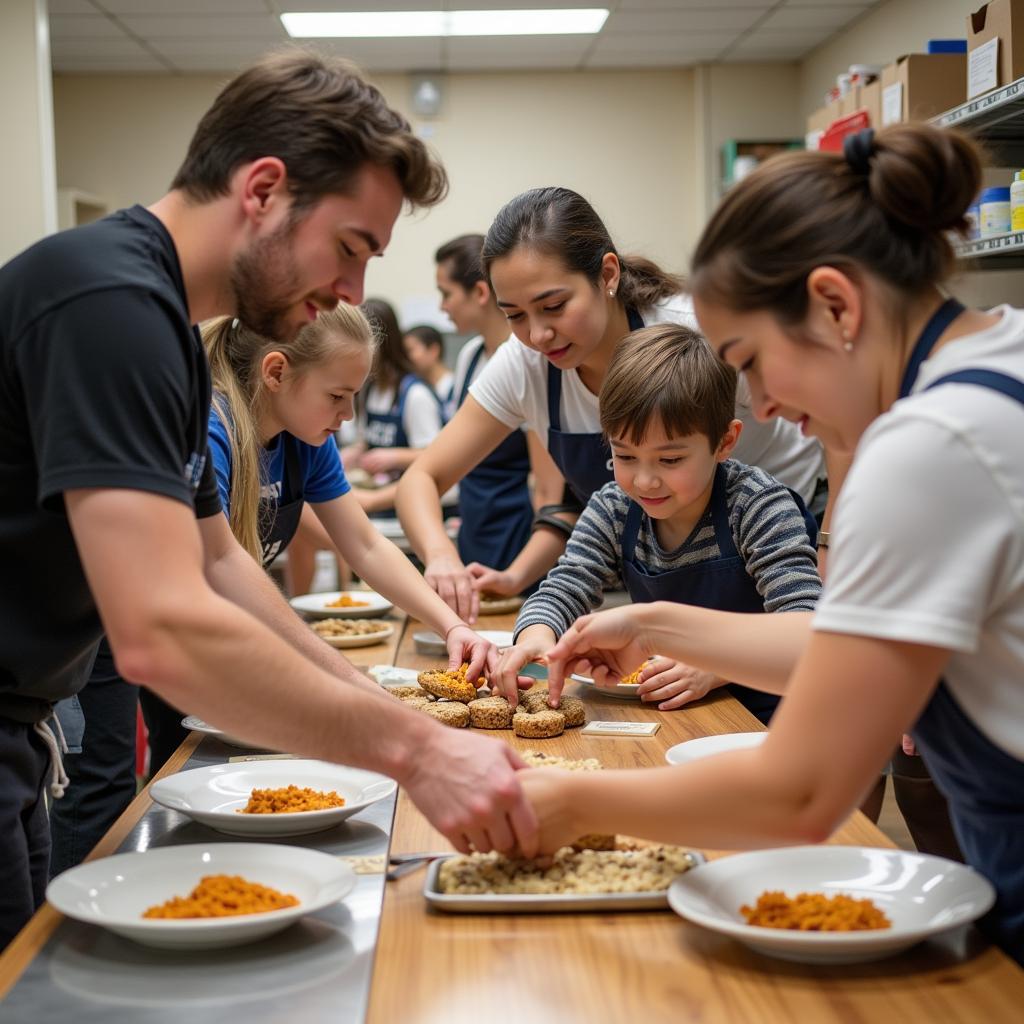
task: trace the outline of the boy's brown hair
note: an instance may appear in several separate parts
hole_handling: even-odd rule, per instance
[[[616,348],[599,396],[601,428],[609,438],[623,438],[636,445],[642,445],[652,423],[660,422],[669,437],[682,437],[697,433],[707,436],[711,450],[715,450],[735,415],[737,376],[735,370],[719,360],[702,335],[688,327],[674,324],[661,324],[637,330],[623,338]]]
[[[309,208],[327,194],[347,194],[358,171],[367,163],[392,168],[411,206],[430,207],[444,199],[448,186],[446,172],[400,114],[390,108],[377,88],[365,81],[351,63],[294,47],[268,56],[230,81],[198,124],[184,162],[170,185],[202,203],[228,193],[230,175],[242,164],[271,155],[285,162],[296,215]]]

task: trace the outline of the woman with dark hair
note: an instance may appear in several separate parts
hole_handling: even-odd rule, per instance
[[[843,153],[799,153],[775,158],[733,188],[712,217],[695,252],[692,282],[699,320],[717,354],[746,375],[759,417],[785,417],[839,451],[857,453],[836,506],[828,579],[816,613],[774,617],[729,615],[664,603],[620,609],[581,618],[550,652],[551,688],[560,691],[565,672],[581,666],[598,680],[631,668],[656,650],[786,696],[762,746],[656,772],[600,773],[596,783],[551,772],[531,772],[524,780],[542,822],[544,848],[552,851],[572,836],[592,832],[617,832],[700,846],[736,849],[824,840],[854,808],[889,756],[894,737],[908,730],[938,786],[945,793],[964,858],[994,884],[998,899],[984,926],[1007,952],[1024,965],[1024,493],[1024,311],[1006,305],[989,311],[966,309],[943,291],[955,264],[949,233],[967,233],[966,212],[981,184],[980,154],[967,136],[924,125],[898,125],[849,137]]]
[[[427,578],[449,604],[472,622],[481,590],[517,594],[544,574],[562,553],[576,515],[594,491],[612,479],[610,453],[601,433],[597,397],[615,346],[629,333],[645,325],[668,322],[697,326],[683,280],[641,257],[620,256],[599,216],[582,196],[566,188],[540,188],[521,194],[500,210],[489,230],[482,251],[482,269],[519,343],[502,347],[469,389],[469,395],[437,442],[422,455],[400,486],[397,507],[408,537],[425,562]],[[445,541],[442,522],[428,511],[438,494],[473,468],[499,443],[525,423],[543,440],[569,486],[568,501],[540,512],[530,541],[505,572],[471,573]],[[767,470],[811,503],[826,472],[819,443],[803,437],[792,423],[756,424],[745,395],[739,395],[736,413],[744,425],[735,457]]]
[[[410,328],[404,333],[403,342],[406,355],[416,374],[430,386],[441,401],[447,418],[450,413],[452,401],[453,374],[444,362],[444,337],[438,329],[428,324],[419,324]]]

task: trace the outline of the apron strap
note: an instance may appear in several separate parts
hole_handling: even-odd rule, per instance
[[[549,430],[561,431],[560,411],[562,378],[561,371],[549,362],[547,372],[547,398],[549,425]]]
[[[956,299],[950,298],[945,300],[929,320],[916,341],[902,378],[899,397],[903,398],[909,395],[923,363],[928,357],[941,335],[956,318],[963,312],[965,307]]]
[[[285,432],[282,439],[284,450],[284,459],[281,503],[284,503],[285,494],[291,500],[301,500],[304,492],[302,472],[298,451],[298,444],[293,435]],[[334,443],[329,440],[327,443]]]
[[[35,722],[32,728],[47,746],[50,758],[51,780],[49,786],[51,794],[54,799],[62,798],[70,782],[63,765],[61,752],[68,752],[68,747],[59,720],[54,714],[48,720]],[[49,723],[51,720],[56,726],[56,735]],[[58,746],[58,735],[60,742]]]
[[[467,398],[474,373],[484,350],[484,344],[481,344],[471,359],[469,363],[458,399],[458,405],[460,408]]]
[[[641,507],[630,499],[621,540],[621,554],[623,565],[634,560],[635,549],[643,514]]]
[[[728,516],[728,507],[726,499],[726,471],[723,463],[717,463],[712,492],[710,502],[709,501],[716,542],[722,558],[729,558],[738,557],[738,552],[736,548]]]
[[[627,307],[626,310],[627,319],[630,332],[642,329],[645,325],[644,321],[638,310],[633,307]]]
[[[1024,405],[1024,382],[1015,378],[997,371],[981,369],[966,369],[946,375],[929,385],[927,390],[948,383],[958,383],[971,384],[995,390]]]

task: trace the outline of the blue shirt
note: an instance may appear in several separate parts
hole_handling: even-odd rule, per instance
[[[283,479],[285,470],[284,443],[285,433],[276,436],[265,451],[264,474],[260,496],[281,505],[300,498],[310,503],[325,502],[341,496],[350,490],[336,445],[330,438],[317,448],[294,439],[298,452],[300,471],[297,493],[292,492],[297,483],[290,481],[286,491]],[[209,453],[213,463],[222,505],[226,515],[230,513],[230,493],[232,464],[230,442],[226,427],[215,410],[211,409],[209,417]]]

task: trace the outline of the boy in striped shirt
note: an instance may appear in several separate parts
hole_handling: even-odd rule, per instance
[[[525,664],[540,657],[575,620],[601,606],[606,591],[625,586],[633,601],[670,600],[726,610],[776,612],[813,610],[821,591],[814,545],[815,527],[798,496],[763,470],[730,459],[743,425],[735,418],[736,371],[718,360],[700,333],[681,325],[663,324],[635,331],[616,348],[599,398],[601,423],[611,448],[615,479],[594,493],[576,525],[562,557],[522,608],[515,626],[515,644],[502,657],[501,674],[511,676]],[[662,710],[676,709],[725,684],[763,722],[769,718],[778,700],[667,658],[654,658],[643,667],[639,694]]]

